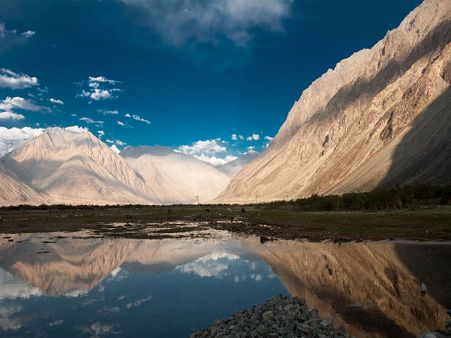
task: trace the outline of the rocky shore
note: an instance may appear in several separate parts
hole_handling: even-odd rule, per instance
[[[231,317],[220,321],[216,321],[207,329],[192,334],[190,338],[213,337],[217,338],[260,337],[281,337],[290,338],[301,337],[312,338],[341,337],[350,337],[342,327],[338,328],[334,327],[331,321],[320,318],[317,309],[309,310],[303,299],[295,298],[291,298],[283,296],[278,296],[268,300],[265,304],[253,306],[252,308],[238,312]]]

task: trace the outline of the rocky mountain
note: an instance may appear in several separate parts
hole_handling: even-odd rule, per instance
[[[92,204],[156,203],[155,194],[146,184],[144,178],[135,172],[122,158],[89,132],[78,132],[57,128],[48,128],[44,133],[12,151],[2,158],[2,163],[10,172],[14,172],[19,179],[41,195],[46,196],[49,203]]]
[[[258,153],[254,151],[251,151],[247,152],[243,155],[232,161],[222,165],[215,167],[228,176],[231,177],[235,176],[240,171],[251,162],[258,157],[259,153]]]
[[[35,205],[44,203],[45,199],[37,193],[31,188],[19,180],[13,173],[9,172],[4,167],[0,162],[0,205],[5,206],[23,204],[28,204]]]
[[[252,202],[257,195],[260,201],[304,197],[313,194],[339,194],[351,191],[360,191],[382,186],[425,182],[430,183],[451,183],[451,116],[450,112],[451,52],[451,1],[426,0],[406,17],[398,28],[388,32],[385,37],[370,49],[365,49],[338,63],[334,70],[329,70],[306,89],[290,111],[286,120],[265,153],[240,172],[217,200],[223,202]]]
[[[128,147],[120,154],[125,161],[144,178],[147,185],[152,187],[152,190],[157,198],[167,204],[188,203],[193,203],[209,201],[218,195],[226,187],[230,180],[228,176],[209,164],[188,155],[176,152],[170,148],[164,147],[155,147],[141,146],[139,147]]]

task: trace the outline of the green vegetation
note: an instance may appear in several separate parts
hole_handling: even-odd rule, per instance
[[[451,185],[443,186],[417,185],[415,186],[404,186],[382,189],[377,189],[369,192],[353,193],[349,193],[341,195],[334,195],[322,196],[314,195],[309,198],[299,199],[287,202],[283,201],[274,202],[260,205],[262,209],[282,209],[286,208],[307,211],[344,211],[367,210],[376,211],[376,210],[399,209],[407,208],[410,209],[443,205],[451,205]]]

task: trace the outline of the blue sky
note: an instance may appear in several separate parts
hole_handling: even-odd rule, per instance
[[[363,48],[371,47],[421,2],[417,0],[375,0],[369,1],[345,0],[101,0],[0,0],[0,126],[7,128],[70,126],[86,127],[105,141],[115,142],[119,148],[129,145],[165,145],[179,148],[196,155],[219,159],[232,158],[252,147],[259,151],[263,150],[269,138],[276,134],[293,103],[310,83],[342,59]]]

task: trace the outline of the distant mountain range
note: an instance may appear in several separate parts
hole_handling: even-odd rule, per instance
[[[42,134],[21,145],[0,159],[0,205],[24,203],[34,204],[47,203],[94,204],[138,203],[155,204],[208,202],[243,203],[299,198],[317,194],[339,194],[395,185],[425,183],[438,184],[451,183],[451,1],[426,0],[406,17],[398,28],[391,31],[371,49],[365,49],[338,63],[334,70],[329,70],[307,88],[292,108],[286,120],[264,154],[249,153],[225,165],[214,167],[193,157],[162,147],[129,147],[119,155],[90,133],[57,128],[48,129]]]
[[[338,63],[334,70],[329,70],[307,88],[292,108],[285,122],[265,153],[234,177],[229,185],[216,201],[246,203],[257,200],[264,201],[299,198],[317,194],[339,194],[395,185],[425,183],[442,184],[451,182],[451,97],[450,93],[451,73],[451,1],[435,0],[426,0],[406,17],[398,28],[388,32],[385,37],[370,49],[365,49]]]
[[[83,132],[57,128],[49,128],[41,134],[3,156],[0,160],[0,205],[31,204],[47,203],[52,204],[163,204],[205,202],[214,198],[226,187],[230,180],[230,173],[226,174],[217,168],[191,156],[176,152],[170,148],[160,147],[128,147],[119,155],[88,131]],[[242,161],[235,163],[231,172],[235,172],[247,163],[247,156]]]

